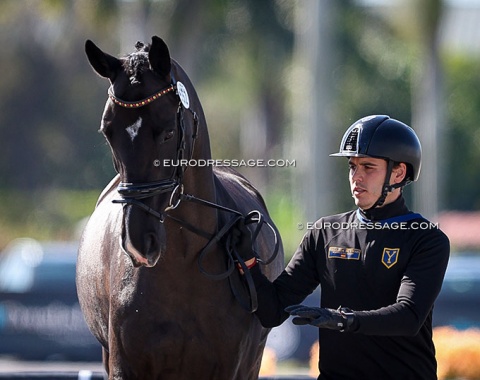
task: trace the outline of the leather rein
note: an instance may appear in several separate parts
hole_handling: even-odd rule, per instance
[[[141,183],[132,183],[120,182],[116,190],[122,199],[116,199],[111,202],[139,207],[163,223],[166,217],[172,220],[196,234],[208,240],[207,244],[202,249],[198,257],[198,264],[200,272],[209,278],[217,281],[229,278],[232,291],[243,308],[252,313],[257,310],[258,304],[256,289],[249,270],[241,256],[237,251],[229,233],[242,218],[245,224],[256,224],[252,236],[252,243],[254,243],[263,225],[267,226],[271,231],[274,237],[275,245],[272,255],[266,260],[262,260],[252,246],[257,262],[264,265],[269,265],[276,258],[279,248],[279,240],[275,229],[264,217],[260,211],[254,210],[245,216],[239,211],[184,193],[183,176],[186,168],[183,164],[186,145],[185,135],[184,110],[191,111],[194,121],[194,132],[192,136],[192,147],[190,151],[190,159],[192,158],[196,139],[198,135],[198,128],[199,120],[197,114],[189,108],[188,97],[186,101],[178,90],[184,88],[182,82],[177,82],[171,73],[172,83],[168,87],[140,101],[125,101],[115,96],[111,86],[108,91],[108,95],[115,105],[125,108],[136,109],[150,104],[164,95],[173,91],[180,100],[177,112],[176,124],[180,135],[177,145],[177,163],[183,163],[177,165],[170,178],[157,181]],[[233,214],[232,218],[218,231],[213,236],[185,221],[166,213],[178,207],[181,201],[188,201]],[[227,256],[227,269],[221,273],[210,273],[204,267],[203,262],[213,246],[220,242],[224,237]],[[250,297],[249,302],[244,300],[235,287],[230,277],[236,267],[242,270]],[[171,192],[168,206],[162,211],[155,210],[145,204],[141,200],[162,194]]]

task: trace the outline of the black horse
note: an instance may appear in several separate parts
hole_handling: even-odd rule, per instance
[[[116,58],[103,52],[91,41],[85,42],[86,54],[93,69],[111,82],[100,128],[110,146],[117,175],[103,191],[82,236],[77,263],[77,286],[81,306],[90,329],[103,346],[104,364],[110,379],[199,379],[244,380],[257,378],[268,331],[262,327],[253,313],[255,306],[255,293],[247,277],[240,275],[237,266],[245,264],[236,257],[230,237],[231,227],[243,216],[248,215],[245,222],[252,230],[259,261],[272,262],[262,268],[269,278],[275,278],[283,268],[283,252],[278,238],[279,254],[274,257],[276,231],[269,217],[262,197],[246,179],[231,169],[212,166],[207,126],[200,102],[192,84],[182,68],[171,58],[166,43],[154,36],[151,44],[137,43],[135,52],[123,58]]]

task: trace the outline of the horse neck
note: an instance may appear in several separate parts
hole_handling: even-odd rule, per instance
[[[197,93],[193,85],[188,76],[180,65],[173,59],[173,68],[176,78],[180,80],[186,87],[190,100],[190,107],[197,115],[199,122],[196,141],[194,143],[194,149],[191,158],[194,162],[198,163],[207,161],[211,159],[211,154],[209,137],[205,115]],[[210,202],[215,202],[216,196],[213,175],[213,166],[211,164],[203,166],[195,166],[191,165],[187,167],[184,173],[183,182],[185,193]],[[176,211],[180,217],[193,223],[197,222],[213,231],[216,227],[216,211],[211,208],[189,202],[186,204],[183,202],[182,206]]]
[[[211,201],[215,201],[215,192],[213,182],[213,168],[211,162],[211,154],[208,136],[208,132],[204,123],[200,123],[197,141],[196,141],[191,161],[187,167],[184,178],[184,182],[185,190],[198,197],[204,199]]]
[[[216,197],[213,174],[213,167],[211,163],[211,153],[208,132],[202,108],[199,106],[199,117],[198,136],[195,142],[193,153],[191,157],[190,164],[186,167],[183,178],[184,192],[197,198],[211,202],[215,202]],[[191,202],[184,201],[178,211],[179,217],[191,223],[195,223],[212,231],[216,228],[216,210],[210,207]]]

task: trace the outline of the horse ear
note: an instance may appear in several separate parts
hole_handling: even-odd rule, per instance
[[[149,60],[151,69],[160,76],[165,77],[170,73],[171,67],[171,63],[170,54],[167,46],[165,42],[160,38],[156,36],[152,36],[152,43],[149,52]]]
[[[104,52],[100,49],[91,41],[87,40],[85,44],[85,51],[90,64],[95,71],[101,76],[109,79],[112,81],[115,79],[117,71],[121,66],[120,60]]]

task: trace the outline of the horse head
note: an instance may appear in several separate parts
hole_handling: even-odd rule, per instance
[[[117,202],[123,204],[123,221],[121,243],[123,249],[131,258],[135,266],[154,266],[166,249],[166,234],[163,222],[165,208],[173,209],[178,204],[183,188],[183,177],[185,166],[181,164],[192,157],[198,126],[198,118],[193,109],[200,106],[192,85],[184,72],[170,57],[168,48],[162,39],[152,36],[152,43],[147,45],[137,41],[136,51],[122,58],[117,58],[103,52],[91,41],[86,42],[85,49],[90,64],[97,73],[110,81],[109,95],[102,118],[100,130],[105,137],[111,149],[115,168],[120,176],[120,183],[117,189],[121,198]]]

